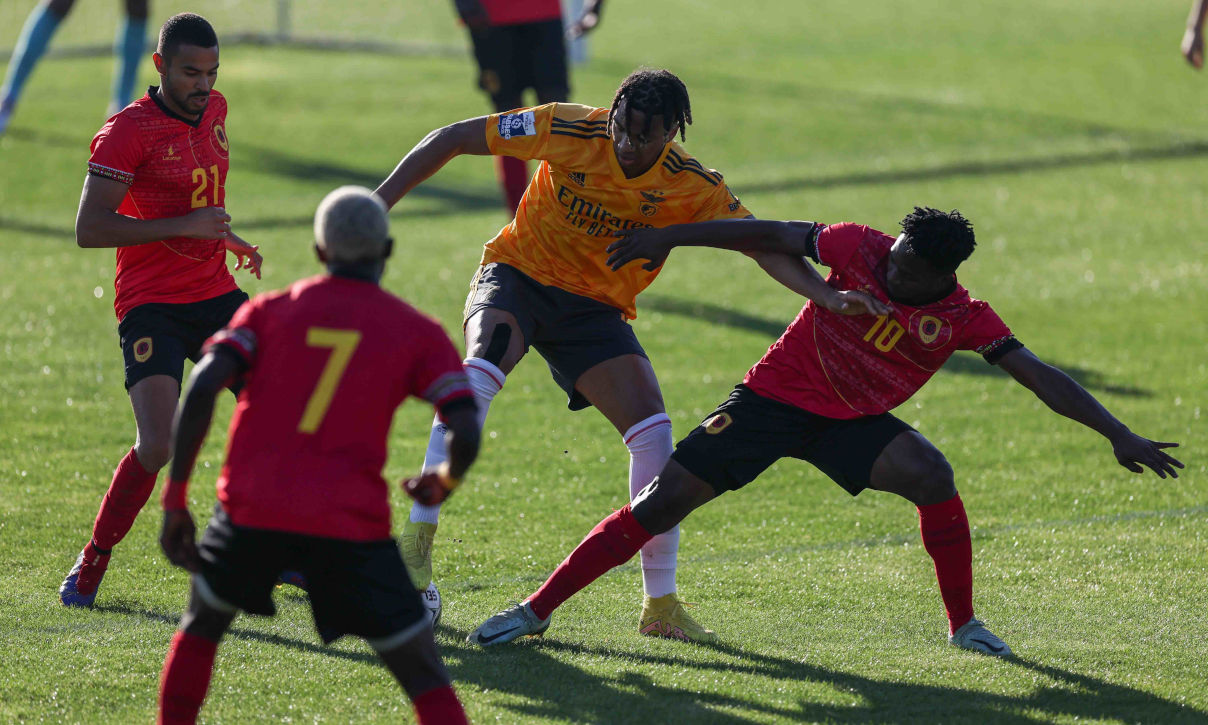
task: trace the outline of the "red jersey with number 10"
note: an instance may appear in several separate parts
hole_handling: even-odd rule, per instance
[[[116,212],[139,219],[156,219],[183,216],[200,207],[225,206],[225,185],[229,163],[229,144],[225,128],[227,104],[222,94],[212,90],[205,112],[195,122],[177,115],[161,103],[153,86],[147,94],[108,120],[92,141],[88,169],[90,175],[116,180],[130,187]],[[213,298],[238,288],[225,263],[225,246],[221,239],[168,238],[161,241],[116,249],[115,311],[120,321],[132,307],[148,303],[189,303]]]
[[[756,393],[830,418],[847,419],[884,413],[906,401],[935,374],[956,350],[976,350],[992,363],[1008,351],[1021,346],[1004,323],[985,301],[973,299],[961,285],[937,302],[915,307],[890,300],[885,283],[888,255],[895,238],[863,225],[844,223],[827,227],[818,235],[815,259],[832,269],[826,283],[839,290],[860,290],[894,306],[892,316],[845,316],[822,309],[809,301],[779,340],[747,374],[743,383]]]
[[[440,325],[373,283],[333,275],[305,279],[282,291],[258,296],[241,306],[228,325],[206,344],[226,347],[245,362],[247,369],[230,430],[226,457],[217,483],[219,501],[235,525],[357,541],[382,540],[392,535],[388,489],[381,472],[387,457],[387,440],[396,408],[409,396],[423,397],[441,412],[449,403],[474,399],[458,353]]]

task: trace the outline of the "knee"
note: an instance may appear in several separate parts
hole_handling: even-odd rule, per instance
[[[929,447],[926,452],[914,459],[910,474],[910,500],[917,505],[927,505],[951,499],[956,493],[953,470],[943,454],[933,447]]]
[[[693,510],[703,502],[702,493],[682,477],[674,474],[665,469],[661,475],[657,477],[638,494],[631,505],[635,519],[652,535],[664,533],[677,525]]]
[[[163,468],[170,460],[172,455],[170,440],[166,437],[151,436],[140,436],[135,446],[135,452],[139,462],[146,471],[156,472]]]

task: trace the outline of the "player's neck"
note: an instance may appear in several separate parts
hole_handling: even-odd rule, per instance
[[[378,284],[384,271],[384,264],[377,262],[373,263],[349,264],[327,264],[329,276],[368,282]]]
[[[194,114],[186,111],[175,103],[168,94],[163,91],[163,84],[155,88],[155,97],[161,106],[177,116],[190,122],[196,123],[202,114],[200,113]]]

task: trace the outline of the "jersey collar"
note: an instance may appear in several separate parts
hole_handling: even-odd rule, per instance
[[[148,94],[153,101],[163,113],[173,119],[195,128],[199,127],[205,115],[205,110],[195,120],[191,120],[173,111],[165,105],[158,95],[159,86],[149,86],[148,90]],[[206,111],[210,107],[207,104]]]

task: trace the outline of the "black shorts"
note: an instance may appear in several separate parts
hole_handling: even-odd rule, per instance
[[[575,388],[575,383],[583,373],[597,364],[622,355],[634,354],[647,357],[631,327],[620,310],[604,303],[551,286],[543,285],[511,266],[500,263],[490,263],[480,267],[474,278],[464,312],[465,321],[484,308],[499,308],[515,316],[522,332],[525,352],[532,345],[546,361],[555,381],[567,394],[570,410],[581,410],[591,405]]]
[[[254,614],[272,616],[276,610],[271,595],[283,570],[295,570],[305,576],[314,622],[325,643],[347,634],[363,637],[380,650],[394,647],[377,645],[386,642],[397,646],[428,625],[427,614],[418,592],[413,588],[395,540],[358,542],[235,526],[223,510],[218,506],[199,544],[201,564],[197,585],[203,601],[216,609],[238,609]]]
[[[248,295],[239,289],[199,302],[181,304],[149,303],[133,307],[119,323],[118,331],[125,364],[125,385],[127,390],[146,377],[160,374],[172,376],[179,384],[183,377],[184,359],[197,361],[203,344],[213,334],[224,327],[242,304],[248,300]]]
[[[729,490],[737,490],[753,480],[781,457],[794,457],[811,463],[854,496],[868,487],[873,463],[888,444],[900,434],[915,429],[889,413],[852,419],[834,419],[815,414],[793,406],[763,397],[740,384],[722,404],[676,446],[672,458],[694,475],[709,483],[719,495]]]
[[[491,97],[497,111],[511,110],[516,97],[522,94],[525,89],[533,88],[544,101],[565,100],[569,97],[569,87],[564,29],[560,18],[546,21],[511,25],[493,26],[471,31],[474,54],[479,67],[478,86]]]

